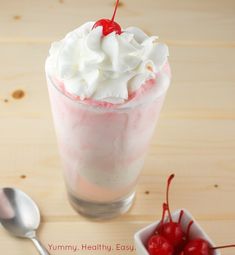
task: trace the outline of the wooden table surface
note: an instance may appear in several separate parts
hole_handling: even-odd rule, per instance
[[[107,222],[91,222],[76,214],[68,203],[63,183],[61,167],[52,121],[44,73],[44,63],[51,42],[62,38],[66,33],[87,21],[111,16],[114,0],[39,0],[0,0],[0,55],[1,59],[0,78],[0,186],[15,186],[27,192],[39,205],[42,213],[42,223],[39,233],[42,242],[48,247],[55,248],[50,250],[51,254],[87,254],[91,255],[109,254],[107,251],[88,251],[88,245],[100,244],[112,245],[114,249],[111,254],[136,254],[131,251],[121,251],[116,249],[117,244],[133,246],[133,234],[142,227],[159,218],[161,214],[161,206],[164,196],[166,177],[173,172],[177,175],[171,191],[172,208],[186,207],[196,218],[212,239],[218,244],[235,243],[235,63],[235,0],[206,0],[202,1],[190,0],[123,0],[119,10],[117,19],[124,27],[132,25],[139,26],[149,33],[159,35],[161,40],[169,45],[173,79],[158,126],[154,135],[143,172],[137,188],[137,196],[134,206],[128,214]],[[37,254],[33,246],[29,241],[12,238],[0,226],[0,254],[13,255],[28,255]],[[68,245],[83,245],[87,245],[87,250],[76,252],[62,250]],[[230,255],[235,254],[235,249],[222,250],[222,254]]]

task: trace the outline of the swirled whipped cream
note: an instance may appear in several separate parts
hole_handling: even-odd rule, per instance
[[[166,45],[157,42],[158,37],[154,36],[148,37],[141,29],[134,27],[125,28],[120,35],[113,32],[106,36],[102,36],[102,26],[92,29],[94,22],[88,22],[66,35],[64,39],[53,43],[51,47],[49,57],[47,58],[46,67],[47,74],[63,82],[65,90],[69,93],[77,96],[82,100],[89,99],[116,104],[124,103],[128,99],[129,95],[138,90],[147,80],[154,79],[157,73],[161,72],[162,68],[166,64],[169,53]]]

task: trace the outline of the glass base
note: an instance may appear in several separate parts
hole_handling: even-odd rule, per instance
[[[75,210],[83,216],[95,220],[101,220],[110,219],[118,216],[125,213],[129,210],[133,203],[135,196],[135,192],[132,193],[123,199],[112,202],[103,203],[97,202],[86,201],[76,197],[70,193],[68,191],[68,195],[70,203]]]

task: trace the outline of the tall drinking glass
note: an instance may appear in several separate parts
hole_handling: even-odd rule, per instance
[[[63,165],[65,182],[67,188],[69,199],[73,207],[81,214],[94,219],[102,219],[111,218],[127,211],[132,205],[135,194],[135,187],[142,168],[147,150],[158,118],[162,107],[169,83],[169,65],[165,73],[165,80],[161,77],[156,76],[156,80],[149,80],[132,99],[120,106],[112,107],[105,105],[86,104],[69,96],[59,88],[59,84],[47,75],[47,81],[55,128],[61,157]]]

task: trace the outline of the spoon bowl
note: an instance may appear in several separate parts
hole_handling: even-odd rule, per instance
[[[14,188],[4,188],[0,190],[0,221],[2,225],[8,232],[17,237],[28,238],[32,240],[41,255],[49,255],[48,251],[45,249],[36,237],[36,231],[40,224],[40,213],[38,207],[34,201],[26,194],[22,191],[18,189]]]

